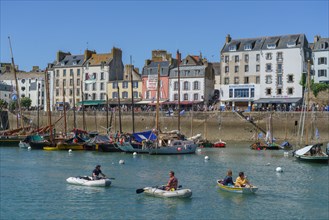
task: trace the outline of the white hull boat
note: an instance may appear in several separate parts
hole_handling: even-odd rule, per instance
[[[93,187],[104,187],[112,185],[110,179],[106,178],[95,180],[92,179],[92,177],[86,176],[79,176],[77,177],[70,177],[66,179],[67,182],[74,185],[90,186]]]
[[[189,189],[179,189],[172,191],[168,191],[161,189],[160,189],[156,187],[147,187],[143,188],[145,194],[152,196],[158,197],[171,198],[175,197],[178,198],[188,198],[192,196],[192,191]]]

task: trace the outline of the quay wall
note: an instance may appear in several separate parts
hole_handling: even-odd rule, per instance
[[[213,141],[221,140],[230,142],[253,141],[256,133],[259,132],[251,123],[234,112],[225,112],[214,111],[210,112],[186,112],[181,117],[181,132],[187,136],[192,136],[200,133],[204,138]],[[297,143],[297,135],[300,123],[301,112],[273,112],[272,117],[272,124],[274,137],[279,141],[287,140],[293,144]],[[315,129],[317,128],[319,132],[319,142],[329,143],[329,112],[307,112],[305,118],[305,127],[309,128],[304,130],[305,141],[307,134],[309,143],[316,142]],[[85,112],[86,126],[86,131],[97,131],[100,133],[106,133],[106,112],[94,111]],[[155,128],[155,112],[135,112],[135,132]],[[244,116],[248,117],[253,119],[254,123],[267,132],[269,125],[270,112],[243,112]],[[159,126],[162,131],[177,130],[178,124],[178,120],[177,116],[167,116],[162,112],[159,121]],[[132,132],[132,117],[130,112],[121,112],[121,123],[123,132]],[[112,116],[112,132],[120,130],[119,115],[116,111]],[[37,124],[37,112],[30,111],[22,113],[30,119],[32,123]],[[72,130],[73,126],[73,111],[67,112],[67,130]],[[46,112],[40,112],[39,121],[39,126],[44,126],[48,124]],[[82,112],[76,112],[76,122],[78,128],[83,128],[82,117]],[[16,128],[17,121],[15,115],[9,114],[10,128]],[[56,132],[64,131],[64,120],[63,118],[56,123]],[[52,123],[56,122],[64,112],[53,112],[52,117]],[[111,117],[110,112],[108,118],[110,125]]]

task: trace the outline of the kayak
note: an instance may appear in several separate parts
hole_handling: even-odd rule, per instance
[[[158,197],[171,198],[175,197],[178,198],[188,198],[192,196],[192,191],[189,189],[179,189],[172,191],[168,191],[161,189],[160,189],[156,187],[147,187],[143,188],[145,194],[152,196]]]
[[[255,186],[247,187],[236,187],[232,185],[233,186],[225,185],[221,184],[222,180],[217,180],[217,183],[220,189],[224,191],[236,193],[249,194],[255,193],[258,189],[259,188]]]
[[[86,186],[99,187],[104,187],[112,185],[110,179],[106,178],[95,180],[88,176],[79,176],[77,177],[70,177],[66,179],[67,182],[71,184],[78,185]]]

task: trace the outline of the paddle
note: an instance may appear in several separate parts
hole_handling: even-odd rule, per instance
[[[144,188],[139,188],[141,189],[136,189],[136,193],[139,194],[144,192],[145,191]],[[179,185],[178,188],[182,188],[182,185]],[[151,187],[154,188],[158,188],[158,186],[153,186],[155,187]],[[160,189],[164,190],[163,189],[163,187],[162,185]]]

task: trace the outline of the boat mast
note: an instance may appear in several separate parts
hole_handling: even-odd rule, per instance
[[[45,72],[46,90],[47,107],[48,123],[50,134],[50,142],[53,143],[53,134],[51,118],[50,100],[49,82],[48,71],[48,70],[47,68]]]
[[[40,103],[40,84],[38,81],[38,98],[37,105],[38,103],[37,110],[37,128],[39,132],[39,126],[40,128],[39,123],[39,117]]]
[[[130,56],[130,69],[131,67],[130,71],[131,89],[132,107],[132,130],[134,134],[135,132],[134,117],[134,102],[133,87],[133,71],[132,60],[132,56]]]
[[[117,70],[116,68],[117,83],[117,91],[118,95],[117,93],[118,100],[118,104],[119,118],[119,128],[120,134],[122,134],[122,130],[121,117],[121,111],[120,96],[120,91],[119,87],[118,74]]]
[[[73,113],[74,121],[74,130],[77,126],[76,121],[76,113],[75,98],[75,83],[74,70],[72,75],[73,85],[73,111],[74,115]]]
[[[310,60],[308,60],[308,67],[307,82],[307,94],[306,107],[306,111],[308,111],[309,107],[309,100],[310,88],[311,90],[310,85]],[[306,126],[306,130],[305,134],[306,136],[306,140],[305,144],[308,145],[309,141],[308,143],[309,136],[308,138],[308,126]]]
[[[85,118],[85,114],[84,101],[84,96],[83,83],[83,79],[81,82],[81,94],[82,106],[83,120],[83,130],[86,130]],[[84,74],[83,73],[82,79],[84,78]]]
[[[64,132],[64,137],[66,137],[67,132],[67,128],[66,113],[66,109],[65,96],[65,92],[64,94],[65,89],[64,80],[63,83],[63,105],[64,119],[64,130],[65,134]]]
[[[20,96],[18,85],[18,81],[16,71],[13,55],[11,43],[10,37],[8,36],[10,48],[11,55],[12,67],[14,74],[15,81],[16,87],[17,100],[18,106],[20,117],[20,125],[23,129],[23,132],[25,132],[23,118],[21,107]],[[17,117],[17,128],[19,128],[18,117],[18,115],[16,115]]]
[[[178,130],[180,133],[180,71],[179,66],[181,58],[180,55],[179,50],[177,50],[177,54],[176,56],[177,60],[178,74]]]
[[[157,83],[157,96],[156,111],[156,131],[159,131],[159,104],[160,88],[160,64],[158,64],[158,68]]]

